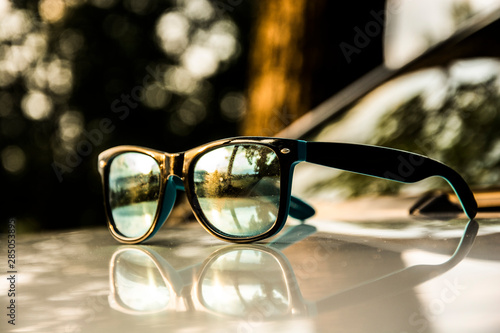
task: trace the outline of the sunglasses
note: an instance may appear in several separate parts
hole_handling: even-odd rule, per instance
[[[417,154],[383,147],[345,143],[315,142],[277,138],[255,137],[237,137],[212,142],[184,152],[171,153],[135,146],[120,146],[111,148],[101,153],[98,158],[98,168],[103,184],[106,215],[111,233],[118,241],[129,244],[139,243],[153,237],[167,219],[174,205],[177,190],[184,190],[196,218],[208,232],[223,240],[241,243],[257,241],[277,234],[285,224],[288,215],[299,220],[304,220],[314,215],[314,209],[303,201],[291,195],[293,168],[300,162],[307,162],[343,170],[405,183],[413,183],[432,176],[440,176],[447,180],[454,190],[467,216],[472,219],[477,213],[477,203],[468,185],[459,174],[442,163]]]

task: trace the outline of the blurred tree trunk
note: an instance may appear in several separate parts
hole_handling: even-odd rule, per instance
[[[301,82],[303,62],[302,44],[305,31],[305,14],[306,0],[276,0],[272,1],[258,1],[258,17],[253,46],[250,57],[249,111],[245,120],[244,135],[262,135],[271,136],[289,123],[290,119],[295,119],[306,112],[308,108],[307,94],[302,89],[305,82]]]
[[[308,1],[304,0],[274,0],[256,2],[257,16],[251,44],[249,84],[247,93],[248,101],[248,111],[243,123],[242,134],[247,135],[258,135],[271,136],[354,80],[383,62],[383,52],[382,43],[384,27],[384,0],[375,0],[367,4],[363,2],[329,2],[325,0]],[[365,34],[366,28],[371,29],[369,35]]]

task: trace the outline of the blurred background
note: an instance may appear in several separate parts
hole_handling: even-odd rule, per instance
[[[400,1],[342,2],[291,0],[261,1],[233,0],[62,0],[17,1],[0,0],[0,147],[1,221],[16,217],[18,231],[31,231],[105,224],[100,181],[96,169],[97,154],[107,148],[122,144],[140,145],[170,152],[182,151],[216,139],[239,135],[278,135],[317,140],[336,140],[377,144],[419,152],[442,160],[465,175],[470,183],[487,187],[500,182],[500,140],[496,130],[500,124],[499,102],[500,66],[496,24],[489,35],[493,40],[468,45],[466,51],[458,48],[441,52],[434,62],[406,71],[405,65],[455,34],[473,27],[486,26],[496,17],[500,4],[494,0]],[[307,196],[323,191],[345,197],[377,192],[398,193],[399,186],[367,182],[349,174],[333,174],[304,170],[302,179],[317,175],[314,181],[298,182],[297,190]],[[320,124],[307,122],[307,115],[316,115],[332,97],[341,96],[347,87],[380,68],[387,72],[404,74],[371,79],[373,88],[345,99],[353,102],[333,107]],[[302,131],[286,132],[287,126],[298,120]]]

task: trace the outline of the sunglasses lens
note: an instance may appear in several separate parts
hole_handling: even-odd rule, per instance
[[[166,307],[170,299],[170,294],[169,290],[165,284],[159,271],[155,264],[148,255],[136,250],[126,250],[117,257],[115,261],[115,269],[113,273],[116,296],[125,307],[137,311],[157,311]]]
[[[279,207],[280,189],[280,167],[278,158],[275,152],[267,146],[252,144],[254,145],[234,145],[222,147],[209,151],[198,160],[194,168],[194,188],[201,209],[207,220],[220,232],[235,237],[248,237],[260,235],[270,230],[276,221]]]
[[[155,217],[158,205],[160,186],[160,171],[158,163],[150,156],[140,153],[131,152],[122,154],[114,158],[111,163],[109,175],[109,200],[113,221],[118,232],[127,237],[136,238],[144,235],[151,227]]]
[[[236,250],[222,255],[218,258],[206,269],[200,284],[200,292],[201,300],[210,310],[229,315],[240,316],[261,310],[264,304],[270,317],[285,315],[288,311],[290,304],[289,294],[283,269],[280,264],[271,254],[258,250]]]

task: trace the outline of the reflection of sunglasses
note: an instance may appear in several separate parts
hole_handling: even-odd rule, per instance
[[[109,300],[111,307],[125,313],[134,314],[143,314],[154,313],[166,310],[193,310],[191,296],[191,286],[193,282],[201,264],[197,264],[177,271],[161,256],[153,250],[142,246],[138,247],[133,247],[121,247],[113,255],[110,261],[110,284],[111,294]],[[289,228],[278,237],[267,245],[282,250],[316,232],[316,228],[310,225],[300,224]]]
[[[307,302],[302,296],[290,263],[280,250],[268,246],[258,245],[230,246],[217,250],[207,259],[201,267],[195,266],[177,272],[157,252],[139,247],[130,247],[118,251],[114,254],[110,264],[110,281],[111,285],[110,306],[125,313],[144,314],[167,310],[174,311],[191,310],[206,311],[220,315],[235,317],[241,317],[265,309],[267,319],[299,315],[309,315],[320,313],[374,299],[400,293],[448,271],[465,258],[472,246],[479,227],[477,222],[472,220],[468,224],[455,252],[446,262],[436,265],[415,265],[367,282],[362,283],[315,302]],[[198,278],[195,277],[195,271],[199,271]]]
[[[433,176],[441,176],[451,184],[469,218],[473,218],[477,210],[477,204],[471,191],[460,175],[450,168],[436,161],[417,154],[387,148],[354,144],[309,142],[297,140],[255,137],[240,137],[213,142],[181,153],[172,154],[134,146],[121,146],[108,149],[99,155],[99,171],[102,177],[108,225],[113,236],[121,242],[132,244],[141,242],[153,236],[166,220],[172,209],[178,189],[185,190],[195,216],[207,231],[222,239],[235,242],[249,242],[267,238],[279,232],[284,225],[288,215],[300,219],[306,219],[314,214],[314,209],[298,199],[291,196],[291,182],[294,166],[298,163],[304,161],[348,171],[408,183],[414,182]]]

